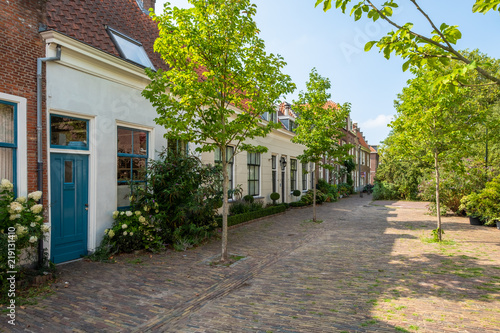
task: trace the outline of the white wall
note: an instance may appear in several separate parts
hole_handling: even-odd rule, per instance
[[[123,126],[142,129],[149,131],[149,157],[154,159],[156,151],[160,151],[167,144],[163,136],[167,130],[156,125],[154,119],[157,115],[155,110],[141,94],[147,83],[141,68],[125,68],[115,67],[111,58],[104,54],[103,59],[82,55],[82,51],[76,48],[71,44],[63,45],[61,61],[47,63],[46,72],[47,92],[46,117],[51,113],[67,115],[88,119],[90,124],[89,144],[91,149],[87,152],[63,150],[69,153],[89,153],[89,215],[88,248],[91,252],[100,243],[105,229],[112,225],[112,213],[117,207],[117,126]],[[123,61],[117,58],[115,61],[120,65]],[[48,123],[46,130],[50,131]],[[45,161],[50,161],[49,155]],[[64,39],[58,43],[65,43]],[[62,151],[52,149],[49,151]]]

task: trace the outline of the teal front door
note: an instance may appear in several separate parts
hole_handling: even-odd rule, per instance
[[[50,168],[51,182],[50,186],[51,194],[51,261],[55,263],[59,263],[80,258],[82,256],[87,254],[88,212],[88,155],[51,153],[51,164]]]

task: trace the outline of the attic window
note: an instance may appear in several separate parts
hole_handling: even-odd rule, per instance
[[[140,42],[120,32],[109,27],[106,27],[107,30],[119,52],[121,57],[148,68],[155,69],[145,50]]]

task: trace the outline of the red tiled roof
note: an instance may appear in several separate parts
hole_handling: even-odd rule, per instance
[[[153,48],[155,40],[158,36],[157,24],[139,8],[136,0],[94,0],[90,1],[82,0],[47,0],[47,29],[55,30],[120,58],[119,53],[105,28],[106,25],[142,43],[143,46],[155,68],[168,68],[158,53],[154,53]]]
[[[362,135],[360,131],[357,131],[357,135],[360,145],[361,145],[366,148],[369,149],[370,149],[369,145],[367,144]]]
[[[374,147],[373,149],[373,146],[370,146],[370,151],[374,153],[377,153],[377,151]]]

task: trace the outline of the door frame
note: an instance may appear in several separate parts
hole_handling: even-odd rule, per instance
[[[96,206],[96,167],[97,168],[95,155],[96,147],[96,128],[95,115],[83,114],[60,109],[51,108],[46,114],[46,134],[46,147],[48,147],[46,156],[47,174],[47,197],[49,204],[52,200],[50,187],[51,185],[51,162],[50,153],[75,154],[88,155],[88,207],[87,238],[87,252],[93,252],[97,246]],[[59,148],[51,148],[50,139],[51,128],[50,119],[50,115],[57,115],[78,118],[84,120],[88,120],[88,150],[65,149]],[[51,256],[51,235],[50,233],[45,243],[44,247],[48,252],[50,258]],[[48,213],[48,224],[52,227],[52,222],[51,209],[47,209]]]

